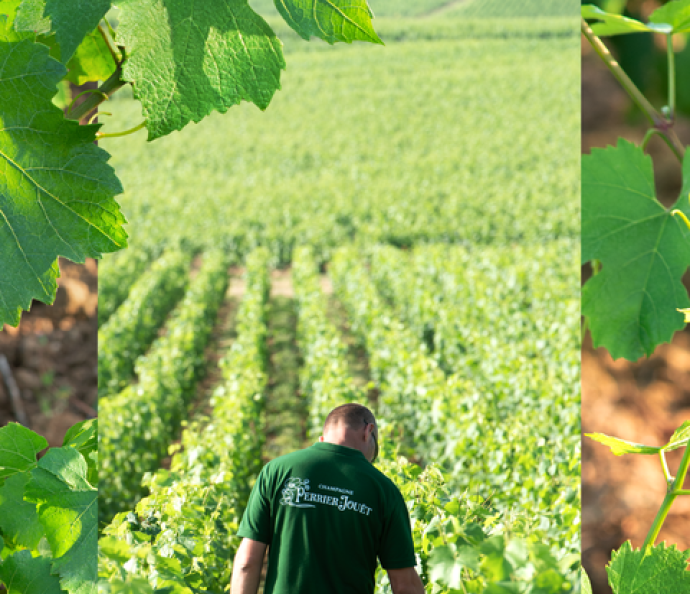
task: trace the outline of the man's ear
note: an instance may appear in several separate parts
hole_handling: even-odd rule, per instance
[[[324,438],[322,434],[319,438],[319,442],[324,442]]]

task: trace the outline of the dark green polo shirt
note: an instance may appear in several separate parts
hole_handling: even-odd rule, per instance
[[[269,545],[268,568],[264,594],[370,594],[374,592],[374,575],[378,558],[385,569],[400,569],[416,565],[408,511],[401,494],[393,482],[367,461],[363,454],[355,449],[328,443],[316,443],[311,447],[274,459],[263,468],[252,491],[238,534]]]

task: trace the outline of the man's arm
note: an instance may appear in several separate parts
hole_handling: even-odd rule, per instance
[[[387,570],[388,575],[392,590],[394,594],[424,594],[425,590],[421,580],[414,567],[399,569],[391,569]]]
[[[256,594],[259,585],[264,556],[267,544],[247,538],[244,538],[241,543],[238,549],[234,560],[231,585],[231,594]]]

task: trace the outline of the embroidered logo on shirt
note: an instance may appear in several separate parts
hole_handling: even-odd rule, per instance
[[[281,505],[289,505],[294,507],[307,508],[313,508],[316,506],[299,502],[301,498],[302,500],[309,489],[309,479],[302,479],[295,477],[293,477],[288,479],[282,491]]]
[[[373,509],[364,504],[351,500],[349,496],[344,494],[339,497],[329,495],[310,492],[309,479],[302,479],[295,477],[291,477],[286,482],[282,490],[282,496],[280,504],[301,508],[313,508],[316,506],[311,503],[317,503],[323,505],[328,505],[336,507],[339,511],[352,510],[368,516]],[[319,485],[320,488],[343,492],[344,491],[353,494],[353,492],[335,487],[331,487],[324,485]]]

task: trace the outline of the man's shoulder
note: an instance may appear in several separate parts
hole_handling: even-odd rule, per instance
[[[282,455],[272,459],[264,466],[264,470],[267,472],[275,471],[287,467],[291,466],[298,462],[306,460],[312,456],[312,453],[309,447],[301,449],[297,450],[290,453]]]

